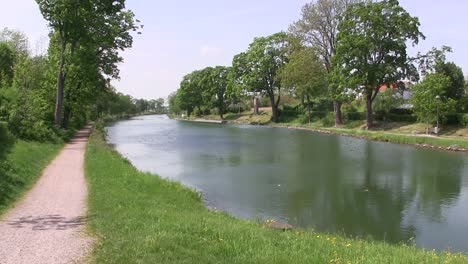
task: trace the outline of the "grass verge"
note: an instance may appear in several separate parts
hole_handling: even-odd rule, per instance
[[[15,143],[4,161],[0,161],[0,215],[1,215],[28,190],[29,190],[39,177],[44,169],[56,155],[63,145],[59,144],[32,142],[28,142],[19,140]]]
[[[263,112],[259,115],[254,115],[248,111],[241,114],[226,114],[225,119],[228,123],[234,124],[265,125],[275,127],[283,127],[307,130],[323,133],[331,133],[346,136],[351,136],[376,141],[390,142],[398,144],[417,145],[436,149],[440,147],[446,150],[462,151],[463,150],[468,151],[468,140],[467,136],[459,137],[442,135],[438,137],[434,136],[427,136],[423,134],[410,134],[410,132],[403,129],[377,130],[366,130],[359,128],[364,123],[360,121],[354,122],[349,122],[342,128],[336,128],[328,126],[324,126],[320,121],[308,124],[301,123],[296,119],[292,119],[287,122],[283,122],[275,123],[270,121],[271,117],[267,112]],[[210,115],[198,119],[220,120],[220,116]],[[408,128],[418,127],[416,123]],[[398,125],[408,125],[402,123]]]
[[[461,254],[440,253],[430,252],[405,245],[391,245],[379,242],[350,239],[339,236],[321,234],[303,230],[281,231],[269,229],[255,222],[236,219],[224,213],[211,211],[205,208],[198,194],[176,183],[164,180],[154,175],[140,172],[107,145],[101,131],[94,131],[88,144],[85,161],[85,170],[90,189],[89,198],[89,227],[98,239],[94,249],[91,261],[97,263],[287,263],[468,263],[468,257]]]
[[[468,150],[468,140],[464,139],[460,139],[440,137],[432,137],[421,135],[422,136],[414,135],[409,135],[377,131],[370,131],[359,129],[335,128],[320,127],[314,126],[293,124],[289,123],[270,124],[274,126],[303,129],[320,132],[326,132],[346,136],[350,136],[362,138],[375,141],[392,142],[390,143],[413,145],[428,145],[425,147],[440,147],[445,149],[450,148],[450,150],[461,150],[463,149]]]

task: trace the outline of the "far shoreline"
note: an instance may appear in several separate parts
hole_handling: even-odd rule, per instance
[[[370,141],[387,143],[412,146],[417,148],[456,153],[468,153],[468,140],[460,139],[450,139],[427,135],[415,135],[399,134],[376,131],[357,130],[342,128],[309,127],[286,123],[273,123],[269,122],[265,124],[249,122],[243,122],[236,120],[222,120],[224,122],[218,124],[245,125],[261,127],[265,127],[280,128],[304,131],[328,135],[334,135],[346,137],[350,137]],[[220,120],[212,119],[206,119],[203,117],[198,117],[195,119],[185,119],[167,115],[171,119],[181,121],[199,123],[212,123],[219,122]]]

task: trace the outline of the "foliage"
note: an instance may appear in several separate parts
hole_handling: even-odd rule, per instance
[[[14,52],[6,42],[0,42],[0,88],[2,88],[2,86],[8,85],[10,84],[13,77],[14,72],[13,69],[15,61],[15,54]]]
[[[439,49],[434,47],[429,51],[427,53],[423,54],[419,51],[416,57],[411,59],[412,61],[416,62],[419,71],[423,78],[427,75],[426,74],[434,73],[438,64],[445,63],[446,59],[446,53],[452,52],[452,48],[447,46],[443,46]]]
[[[339,23],[347,8],[352,4],[362,2],[359,0],[317,0],[304,5],[302,9],[301,19],[297,21],[290,26],[289,31],[293,36],[301,41],[303,45],[311,47],[315,49],[320,57],[328,74],[332,73],[334,66],[332,62],[336,52],[336,42]],[[343,90],[338,85],[334,85],[336,82],[331,81],[329,87],[329,96],[334,100],[335,126],[339,126],[342,124],[341,107],[342,101],[345,100]],[[332,77],[331,80],[337,79]]]
[[[8,120],[11,131],[17,136],[23,139],[43,141],[57,141],[58,139],[50,126],[51,117],[49,113],[53,105],[47,98],[47,89],[43,87],[47,63],[45,59],[40,57],[32,59],[23,56],[15,66],[15,74],[11,88],[12,92],[10,95],[8,107],[9,107]]]
[[[261,93],[267,95],[270,100],[273,114],[272,118],[275,122],[279,116],[279,112],[278,108],[281,96],[281,84],[280,73],[285,65],[288,63],[288,51],[289,43],[287,34],[282,32],[266,37],[255,38],[246,52],[235,56],[233,62],[233,70],[237,73],[238,83],[246,88],[248,91]]]
[[[0,215],[10,206],[21,197],[21,195],[31,187],[41,174],[46,165],[53,159],[61,148],[61,144],[30,142],[19,140],[12,146],[10,146],[8,152],[4,158],[0,157]],[[4,145],[0,144],[0,150],[5,147]],[[0,133],[1,135],[2,126],[0,123]],[[0,134],[0,142],[2,138]]]
[[[455,109],[455,102],[454,100],[443,95],[446,90],[451,86],[450,78],[442,74],[436,73],[426,75],[426,78],[421,82],[413,87],[413,93],[412,102],[414,106],[414,112],[418,118],[418,120],[427,124],[434,125],[437,121],[438,116],[437,109],[439,109],[439,117],[441,121],[444,121],[449,113],[453,113]],[[435,99],[440,95],[440,100]]]
[[[87,0],[83,1],[67,0],[36,0],[44,17],[49,23],[53,38],[50,42],[51,46],[48,52],[55,52],[55,56],[51,56],[58,68],[56,103],[54,121],[56,125],[67,127],[71,112],[77,108],[73,106],[87,96],[82,96],[83,89],[89,92],[103,87],[107,84],[106,77],[117,78],[119,73],[117,64],[123,60],[119,55],[119,51],[131,47],[133,38],[129,32],[138,30],[132,11],[125,9],[125,0],[111,1],[93,1]],[[72,77],[71,84],[66,88],[66,79]],[[82,116],[83,112],[77,114]]]
[[[197,106],[200,109],[203,104],[202,90],[199,84],[201,75],[201,71],[196,71],[184,76],[179,89],[177,92],[177,103],[176,103],[181,110],[187,111],[187,115],[190,116],[194,111]]]
[[[465,80],[462,69],[452,62],[439,62],[435,67],[435,72],[449,77],[451,84],[446,91],[442,94],[448,98],[451,98],[455,100],[461,100],[465,93]]]
[[[307,108],[310,116],[311,101],[313,97],[317,97],[325,94],[327,89],[326,70],[325,68],[319,59],[314,49],[305,47],[300,49],[293,51],[289,57],[289,62],[280,74],[283,85],[296,93],[297,96],[303,99],[305,98],[307,102]]]
[[[13,30],[6,28],[4,28],[0,33],[0,42],[4,42],[8,44],[18,57],[26,57],[30,56],[29,45],[29,41],[26,35],[23,33],[19,31]]]
[[[385,122],[392,109],[396,108],[397,107],[403,103],[403,102],[402,98],[398,97],[395,93],[392,88],[387,88],[382,94],[382,92],[378,94],[375,100],[374,104],[374,108],[375,112],[381,114]]]
[[[406,52],[406,47],[408,40],[417,45],[419,39],[424,37],[419,31],[419,19],[413,17],[400,6],[397,0],[386,0],[377,2],[358,3],[350,6],[346,12],[342,21],[338,27],[336,54],[334,64],[334,69],[338,84],[344,87],[349,88],[357,92],[362,92],[366,99],[367,109],[367,127],[371,129],[373,124],[372,115],[372,104],[383,84],[389,86],[408,76],[409,72],[413,71]]]

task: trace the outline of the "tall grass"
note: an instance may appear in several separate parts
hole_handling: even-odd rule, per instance
[[[408,245],[390,245],[385,243],[351,239],[340,236],[323,234],[302,230],[282,231],[269,229],[258,223],[236,219],[224,213],[211,211],[205,208],[197,193],[178,184],[164,180],[157,176],[138,171],[105,143],[102,132],[94,131],[88,144],[85,161],[85,170],[90,189],[89,202],[90,229],[98,238],[91,260],[96,263],[279,263],[468,263],[468,257],[458,254],[428,252]]]
[[[5,155],[0,161],[0,215],[14,203],[26,191],[33,185],[41,174],[43,170],[47,165],[55,156],[63,145],[61,144],[43,143],[33,142],[29,142],[18,140],[12,145],[11,149],[7,150]]]

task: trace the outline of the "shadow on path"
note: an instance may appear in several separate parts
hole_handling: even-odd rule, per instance
[[[42,216],[32,216],[22,217],[16,220],[11,221],[7,221],[7,224],[15,228],[20,229],[26,228],[37,231],[54,230],[64,230],[73,229],[85,225],[87,221],[90,217],[83,217],[79,216],[70,218],[68,218],[58,215],[46,215]]]

